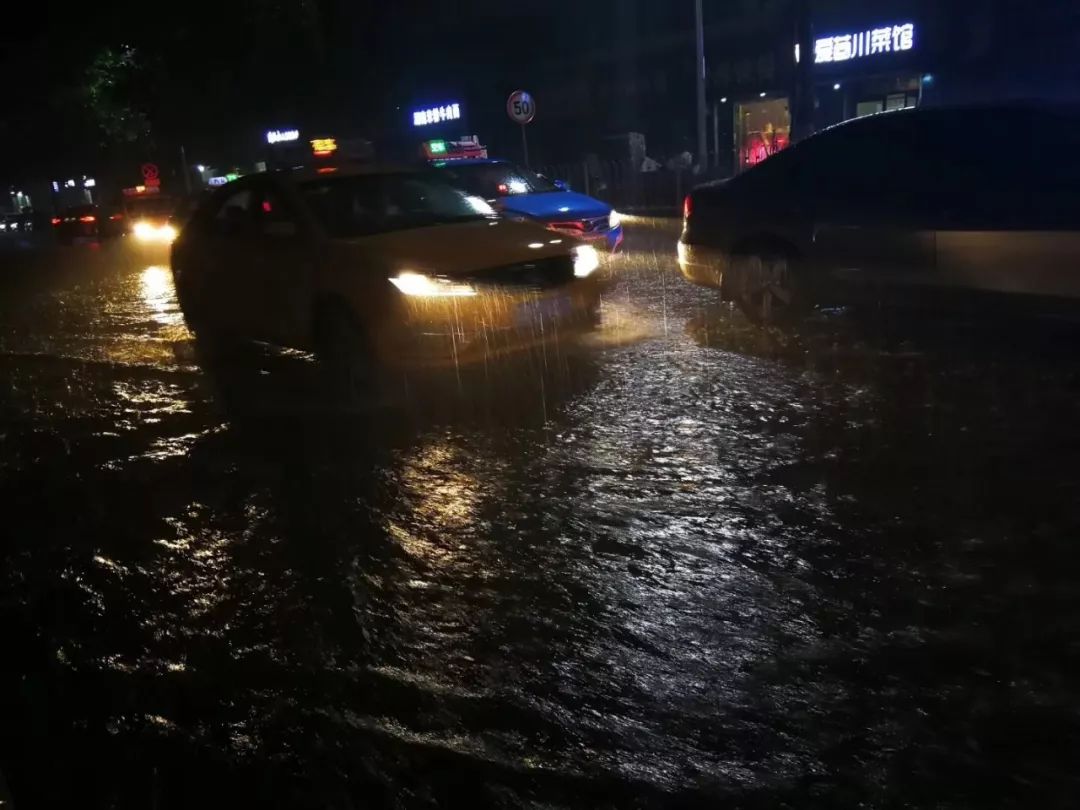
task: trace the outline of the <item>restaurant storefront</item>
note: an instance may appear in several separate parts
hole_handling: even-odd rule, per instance
[[[741,172],[789,146],[791,139],[791,116],[789,98],[782,97],[758,99],[740,102],[735,105],[735,144],[737,165],[736,169]]]
[[[925,20],[899,16],[869,19],[864,16],[853,21],[815,21],[810,55],[813,93],[813,129],[819,129],[854,118],[886,111],[917,107],[923,102],[927,89],[935,82],[931,55],[932,38]]]
[[[771,31],[723,43],[722,56],[710,62],[710,93],[719,100],[717,139],[732,146],[731,171],[740,172],[787,148],[794,140],[837,123],[874,113],[920,106],[935,83],[935,69],[944,35],[942,21],[947,15],[928,0],[895,0],[868,8],[866,3],[849,0],[823,0],[811,4],[806,26],[797,33],[788,17],[776,20]],[[731,130],[724,133],[724,120],[730,121]]]
[[[721,55],[709,62],[709,92],[714,101],[711,109],[714,158],[710,164],[726,172],[741,172],[790,145],[792,118],[790,94],[794,73],[791,39],[778,39],[770,30],[732,42],[719,39],[712,45]]]

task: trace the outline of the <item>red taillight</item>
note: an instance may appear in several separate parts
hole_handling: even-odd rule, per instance
[[[79,217],[79,221],[83,223],[91,223],[96,222],[96,217],[92,215],[87,215]]]
[[[109,217],[110,221],[115,221],[119,220],[123,218],[123,214],[114,214]]]
[[[689,219],[693,212],[693,200],[692,195],[687,195],[684,200],[683,211],[684,219]]]
[[[498,184],[497,189],[498,193],[502,195],[509,195],[509,187],[505,184]]]
[[[56,226],[60,225],[62,221],[61,218],[57,217],[53,217],[51,220],[51,225]]]

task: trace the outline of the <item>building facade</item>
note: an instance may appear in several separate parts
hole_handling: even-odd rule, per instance
[[[707,165],[718,174],[741,171],[803,136],[840,122],[876,112],[920,106],[1025,99],[1080,102],[1080,3],[1057,0],[1034,4],[1020,0],[987,0],[977,3],[943,3],[937,0],[741,0],[704,0],[704,26],[709,142]],[[658,18],[645,4],[618,0],[619,36],[538,73],[536,94],[558,126],[597,136],[627,129],[644,133],[650,154],[696,150],[693,2],[687,0]]]

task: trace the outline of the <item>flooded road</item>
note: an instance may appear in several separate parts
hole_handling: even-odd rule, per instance
[[[796,334],[759,331],[676,273],[670,233],[633,221],[596,336],[551,356],[420,382],[414,400],[355,419],[329,418],[305,395],[312,365],[302,358],[261,356],[242,372],[206,375],[178,310],[164,253],[123,246],[0,252],[0,485],[7,514],[0,579],[2,772],[18,808],[249,806],[314,807],[1068,807],[1080,792],[1080,551],[1079,327],[1064,321],[979,321],[968,314],[821,318]]]

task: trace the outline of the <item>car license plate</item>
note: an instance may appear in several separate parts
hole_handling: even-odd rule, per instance
[[[517,313],[517,325],[522,326],[529,326],[558,321],[565,319],[572,313],[572,303],[569,296],[559,296],[558,297],[540,298],[525,303],[519,306]]]

